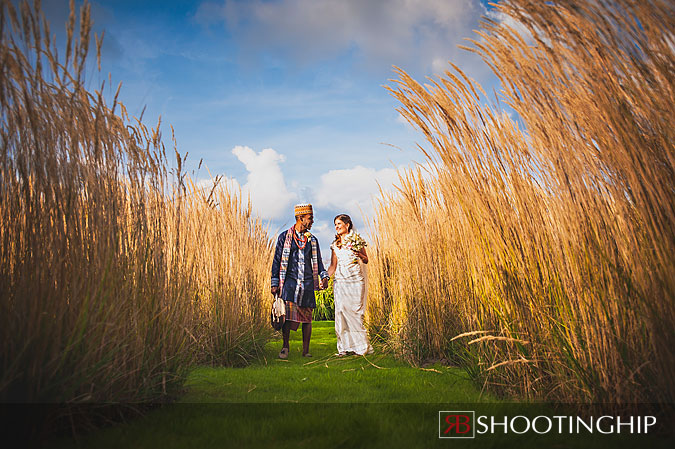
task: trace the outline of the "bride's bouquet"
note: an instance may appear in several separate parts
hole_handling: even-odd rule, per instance
[[[356,253],[368,245],[366,242],[358,233],[352,231],[344,237],[343,236],[342,243],[345,249],[349,249]],[[352,263],[358,262],[358,258],[354,256]]]

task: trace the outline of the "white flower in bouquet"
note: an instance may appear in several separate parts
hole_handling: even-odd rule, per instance
[[[368,245],[366,242],[358,233],[351,231],[350,233],[343,237],[342,242],[344,248],[349,249],[356,253]],[[352,263],[358,262],[358,258],[354,256]]]

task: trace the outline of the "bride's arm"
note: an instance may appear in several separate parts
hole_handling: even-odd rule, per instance
[[[337,263],[337,258],[334,250],[331,247],[331,260],[330,265],[327,270],[328,275],[329,277],[333,276],[334,273],[336,269]]]
[[[356,251],[357,256],[361,258],[362,262],[365,264],[367,264],[369,259],[368,258],[366,251],[366,249],[365,247],[363,248],[357,252]]]

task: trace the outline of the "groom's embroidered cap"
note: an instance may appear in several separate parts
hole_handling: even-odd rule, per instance
[[[294,215],[297,216],[308,214],[313,214],[313,209],[311,204],[299,204],[294,207]]]

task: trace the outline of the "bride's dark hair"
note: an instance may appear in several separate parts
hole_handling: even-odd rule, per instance
[[[339,219],[341,221],[346,224],[348,228],[348,232],[352,230],[353,228],[353,224],[351,219],[349,215],[345,214],[339,214],[334,218],[334,222]],[[341,240],[338,234],[336,234],[334,242],[337,247],[341,249]]]

